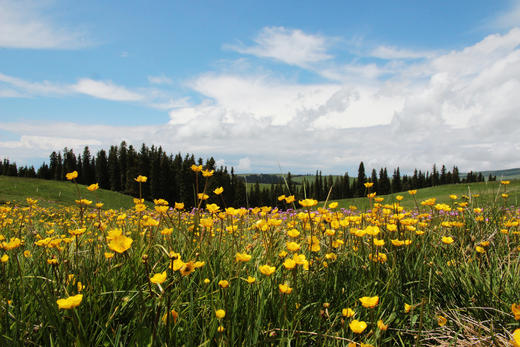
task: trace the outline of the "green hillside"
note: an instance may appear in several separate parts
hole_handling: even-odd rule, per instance
[[[59,205],[73,205],[78,197],[76,188],[74,183],[66,181],[59,181],[16,177],[4,176],[0,176],[0,204],[9,201],[25,204],[27,196],[37,200],[40,206]],[[115,209],[124,208],[129,208],[133,206],[133,198],[130,196],[107,190],[100,189],[94,192],[87,191],[86,186],[79,185],[79,189],[82,198],[86,198],[95,202],[99,201],[104,203],[104,208],[111,208]]]
[[[436,198],[438,203],[449,203],[451,200],[449,195],[454,194],[459,197],[459,202],[462,195],[468,195],[480,194],[475,202],[489,202],[496,201],[497,204],[503,204],[503,200],[501,194],[504,190],[499,181],[495,182],[484,182],[464,184],[454,184],[425,188],[417,190],[415,198],[420,205],[421,201],[432,198]],[[511,180],[511,184],[507,186],[507,191],[509,195],[508,202],[510,204],[518,206],[520,199],[520,180]],[[405,198],[401,202],[402,206],[410,208],[415,206],[415,202],[412,196],[405,192],[395,194],[383,195],[384,201],[381,203],[391,203],[396,201],[394,196],[401,195]],[[340,207],[346,207],[354,205],[361,209],[369,208],[369,203],[368,198],[355,198],[351,199],[333,200],[338,202]]]

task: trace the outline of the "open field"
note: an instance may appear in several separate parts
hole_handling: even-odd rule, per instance
[[[400,204],[404,207],[409,208],[416,207],[416,202],[432,198],[436,198],[438,203],[452,203],[451,195],[455,195],[459,198],[464,195],[468,196],[472,196],[476,205],[481,204],[489,205],[498,204],[503,204],[503,200],[501,196],[502,191],[501,186],[499,181],[495,182],[464,183],[438,186],[418,189],[414,199],[410,196],[408,192],[403,192],[381,196],[384,198],[383,203],[392,203],[397,201],[394,197],[399,196],[405,197]],[[508,202],[518,206],[520,201],[520,180],[511,180],[507,188],[509,193]],[[340,207],[348,207],[353,205],[363,210],[370,208],[370,201],[366,198],[347,199],[337,200]],[[476,199],[473,195],[477,195]]]
[[[360,213],[361,208],[341,209],[338,205],[316,210],[318,202],[311,199],[300,202],[300,210],[283,212],[266,207],[251,209],[226,209],[200,201],[200,210],[184,211],[182,205],[169,206],[159,200],[151,209],[137,200],[131,209],[118,211],[74,206],[62,207],[44,207],[30,200],[21,208],[14,204],[0,206],[1,261],[0,266],[0,339],[5,346],[17,343],[44,345],[264,345],[268,344],[327,345],[367,344],[372,345],[506,345],[520,318],[519,297],[520,277],[520,209],[512,206],[518,193],[518,182],[500,186],[470,186],[472,192],[480,191],[481,198],[466,199],[459,196],[448,205],[440,194],[437,202],[424,199],[432,193],[419,191],[416,196],[420,210],[404,209],[414,198],[406,193],[402,202],[375,205],[370,212]],[[451,186],[453,193],[462,195],[468,188]],[[486,197],[496,194],[500,188],[498,202]],[[501,197],[508,190],[509,197]]]
[[[26,205],[25,199],[28,197],[39,200],[39,205],[44,206],[54,206],[58,205],[69,206],[74,204],[75,199],[78,199],[77,191],[75,186],[69,182],[28,178],[24,178],[5,176],[0,176],[0,202],[4,202],[11,201]],[[103,208],[110,208],[114,209],[125,208],[129,208],[133,206],[132,197],[119,193],[107,190],[100,189],[94,192],[90,192],[80,185],[82,199],[85,198],[95,202],[101,200],[104,204]]]

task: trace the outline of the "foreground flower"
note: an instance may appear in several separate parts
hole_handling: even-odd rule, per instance
[[[276,268],[277,267],[266,265],[262,265],[258,267],[261,273],[267,276],[269,276],[275,272]]]
[[[251,260],[252,256],[246,253],[241,253],[237,252],[235,256],[236,263],[237,262],[249,262],[247,261]]]
[[[57,302],[59,308],[62,309],[71,309],[76,307],[79,306],[82,300],[83,296],[82,294],[78,294],[74,296],[73,296],[63,299],[58,299]]]
[[[218,187],[220,188],[216,188],[213,192],[215,193],[213,194],[219,195],[224,191],[223,187]]]
[[[150,281],[155,284],[159,284],[163,283],[166,279],[167,275],[165,270],[164,272],[155,274],[155,275],[150,278]]]
[[[377,305],[379,301],[379,297],[377,296],[373,296],[375,297],[363,297],[359,299],[362,304],[363,307],[368,308],[373,308]]]
[[[352,331],[357,334],[361,334],[366,328],[367,326],[366,322],[362,321],[354,320],[350,322],[349,326]]]
[[[288,285],[284,283],[285,284],[279,284],[279,289],[281,293],[285,294],[289,294],[291,293],[293,288],[292,288]]]
[[[438,317],[437,315],[437,321],[439,326],[441,327],[445,325],[447,323],[447,319],[444,317],[439,315]]]
[[[97,183],[93,184],[92,184],[87,187],[87,190],[92,191],[98,190],[99,188],[99,184]]]
[[[388,325],[385,325],[383,321],[380,319],[379,321],[378,319],[377,325],[380,330],[385,331],[388,329]]]
[[[218,283],[218,284],[221,288],[225,288],[229,287],[229,282],[226,280],[220,280]]]
[[[137,182],[142,183],[146,183],[147,179],[147,177],[146,176],[138,175],[138,177],[134,179]]]
[[[405,303],[404,306],[404,312],[407,313],[412,309],[412,306],[408,304]]]
[[[112,229],[109,233],[107,237],[107,240],[109,240],[108,247],[112,250],[119,253],[123,253],[130,248],[133,241],[132,239],[122,234],[122,230],[120,229]]]
[[[226,314],[225,310],[221,309],[215,311],[215,314],[218,319],[220,319],[224,318]]]
[[[78,177],[78,172],[76,171],[71,172],[66,174],[66,179],[68,180],[72,180]]]
[[[512,337],[511,344],[512,342],[513,347],[520,347],[520,328],[518,329],[517,329],[513,332]]]
[[[355,315],[355,311],[353,309],[349,308],[345,308],[343,309],[342,310],[342,316],[348,318],[353,317]]]
[[[448,236],[449,237],[443,236],[445,237],[442,237],[441,241],[446,244],[450,244],[454,242],[454,239],[452,237]]]
[[[303,199],[305,200],[300,200],[299,203],[302,207],[311,207],[317,205],[318,201],[313,199]]]
[[[511,306],[511,310],[514,315],[515,319],[516,320],[520,320],[520,304],[516,304],[514,302]]]

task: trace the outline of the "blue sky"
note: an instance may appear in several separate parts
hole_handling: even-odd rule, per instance
[[[362,159],[369,168],[382,166],[429,169],[433,163],[457,165],[463,170],[519,167],[520,104],[515,96],[520,93],[520,2],[516,1],[331,1],[324,4],[310,1],[229,1],[223,2],[151,1],[22,1],[0,0],[0,155],[22,164],[37,164],[47,159],[50,152],[67,146],[79,152],[86,144],[95,151],[123,141],[161,145],[170,152],[188,152],[203,157],[213,156],[220,163],[237,167],[242,172],[277,172],[281,170],[303,173],[319,169],[329,173],[353,172]]]

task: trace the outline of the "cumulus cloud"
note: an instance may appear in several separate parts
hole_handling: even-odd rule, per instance
[[[79,30],[68,27],[55,25],[50,18],[44,17],[42,5],[32,1],[20,1],[0,0],[0,47],[9,48],[36,49],[74,49],[84,47],[91,44],[85,33]]]
[[[354,174],[360,160],[369,168],[386,166],[392,168],[399,165],[404,172],[414,168],[429,169],[433,163],[456,165],[462,170],[478,170],[519,167],[520,105],[517,97],[520,93],[520,29],[514,29],[504,34],[491,35],[468,47],[399,64],[391,60],[380,65],[373,64],[373,70],[391,70],[390,78],[377,73],[368,78],[361,78],[353,82],[347,78],[351,72],[340,64],[329,64],[330,73],[342,78],[332,78],[319,83],[305,84],[274,77],[270,73],[221,72],[205,73],[191,80],[187,86],[202,97],[200,103],[189,102],[169,111],[170,119],[168,124],[144,127],[86,126],[72,123],[44,124],[0,123],[0,129],[23,136],[41,136],[62,138],[64,134],[77,134],[77,141],[97,140],[105,148],[124,139],[136,145],[143,143],[161,145],[166,151],[190,153],[205,157],[211,156],[245,171],[279,172],[279,164],[283,171],[312,172],[317,169],[338,173],[348,170]],[[16,153],[16,146],[22,147],[22,140],[15,143],[0,143],[0,153]],[[370,64],[357,63],[360,69],[371,70]]]
[[[253,55],[255,56],[274,59],[288,64],[305,67],[309,64],[331,59],[333,56],[326,52],[328,47],[331,43],[331,39],[321,35],[309,34],[297,29],[290,29],[283,27],[264,27],[254,40],[256,45],[251,46],[237,45],[225,45],[224,47],[234,50],[240,53]]]

